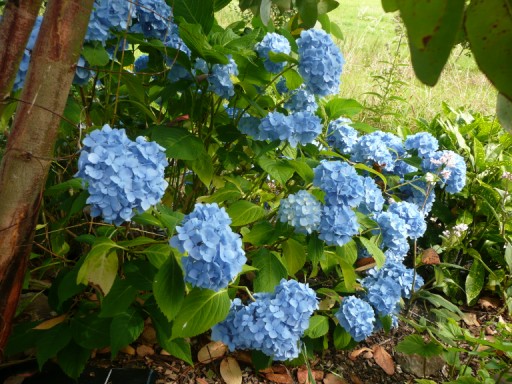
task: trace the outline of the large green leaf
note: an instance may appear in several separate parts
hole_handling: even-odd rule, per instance
[[[499,93],[497,101],[496,112],[498,119],[502,127],[510,134],[512,134],[512,101],[508,100],[503,94]]]
[[[223,64],[227,64],[228,60],[226,56],[214,50],[212,46],[208,42],[206,37],[202,32],[202,28],[200,24],[192,24],[182,20],[179,24],[179,34],[189,49],[196,55],[205,59],[209,62]]]
[[[57,354],[57,359],[60,367],[65,374],[73,379],[77,379],[83,371],[89,358],[91,354],[91,350],[80,346],[73,341],[71,341],[68,345]]]
[[[186,163],[191,167],[193,171],[205,185],[207,187],[209,187],[214,175],[214,169],[212,159],[209,154],[205,152],[200,154],[200,156],[196,159]]]
[[[179,127],[158,126],[153,128],[152,133],[152,139],[165,148],[167,156],[172,158],[184,160],[195,160],[206,154],[202,141],[186,129]]]
[[[328,317],[319,315],[315,315],[310,318],[309,323],[309,327],[305,332],[305,336],[312,338],[318,338],[323,336],[327,334],[329,330],[329,321]]]
[[[469,42],[477,64],[499,91],[512,101],[512,65],[509,64],[512,62],[512,3],[508,0],[472,0],[469,5],[466,12],[465,26],[467,38]]]
[[[280,184],[284,186],[288,180],[292,177],[295,170],[294,168],[288,161],[280,159],[278,160],[271,159],[265,156],[261,156],[257,161],[261,168],[265,171],[275,180]]]
[[[282,247],[283,253],[283,261],[289,274],[293,275],[299,271],[304,265],[306,261],[306,254],[303,245],[297,241],[293,239],[289,239],[284,242]]]
[[[169,244],[155,244],[145,249],[143,253],[147,256],[151,264],[157,268],[160,268],[171,255],[172,249]]]
[[[175,257],[171,256],[167,260],[160,268],[155,277],[153,284],[154,297],[160,309],[169,321],[173,320],[177,315],[183,303],[185,291],[185,285],[182,271]]]
[[[82,49],[81,55],[83,56],[90,66],[104,66],[109,63],[110,60],[109,55],[105,48],[99,44],[95,45],[91,45],[87,44]]]
[[[482,263],[478,260],[474,259],[468,275],[465,282],[466,299],[468,305],[472,305],[476,302],[484,286],[485,278],[485,269]]]
[[[419,355],[423,357],[430,357],[440,355],[444,348],[437,343],[431,342],[426,343],[423,339],[421,335],[414,334],[406,336],[404,340],[397,344],[396,349],[398,351],[407,354],[415,354]]]
[[[174,319],[172,330],[172,339],[196,336],[206,331],[219,322],[225,319],[229,311],[231,301],[226,290],[222,290],[218,292],[211,291],[206,289],[194,288],[186,297],[177,316]]]
[[[214,19],[214,1],[194,0],[173,0],[173,11],[174,17],[183,17],[188,22],[192,24],[200,24],[205,34],[208,35],[212,27]]]
[[[111,289],[102,302],[102,308],[100,313],[100,317],[113,317],[122,313],[129,307],[134,300],[137,293],[137,291],[127,280],[123,280],[117,277]]]
[[[101,348],[107,346],[110,340],[110,326],[112,319],[110,318],[99,318],[97,314],[91,314],[83,317],[75,316],[71,322],[71,328],[74,341],[84,348],[90,349]]]
[[[267,221],[263,221],[255,224],[251,229],[251,230],[243,235],[243,241],[257,246],[261,246],[266,245],[272,242],[272,240],[276,238],[276,230],[274,226]]]
[[[408,34],[412,63],[417,77],[424,83],[432,86],[436,84],[443,68],[447,61],[463,21],[464,0],[396,0]]]
[[[232,221],[232,226],[240,226],[248,224],[256,221],[264,217],[266,213],[263,208],[255,204],[245,200],[241,200],[234,203],[226,210]]]
[[[142,334],[144,327],[144,319],[138,310],[134,307],[130,307],[123,313],[113,318],[110,327],[110,339],[111,355],[113,359],[120,349],[128,345],[137,339]]]
[[[303,23],[306,28],[310,28],[314,27],[318,17],[318,13],[317,0],[296,0],[296,4],[299,12],[300,17]]]
[[[193,365],[193,362],[191,352],[191,343],[185,339],[179,338],[181,339],[176,339],[169,342],[166,347],[166,351],[170,353],[171,355],[176,357],[182,360],[191,365]]]
[[[350,117],[355,115],[362,111],[364,108],[360,103],[353,99],[335,98],[329,101],[325,106],[325,110],[327,115],[331,120],[336,119],[342,116]]]
[[[38,362],[39,370],[42,370],[43,366],[47,360],[57,355],[57,353],[65,347],[72,339],[71,329],[67,323],[61,323],[47,330],[43,331],[37,331],[42,333],[37,339],[36,345],[37,349],[36,357]]]
[[[355,270],[354,264],[357,259],[357,244],[352,240],[340,247],[336,247],[336,254],[339,260],[339,264],[342,270],[344,281],[345,286],[348,291],[351,291],[355,289],[356,282],[357,276]]]
[[[265,249],[262,249],[252,256],[252,265],[259,270],[253,282],[254,292],[272,292],[282,279],[287,277],[288,273],[285,267],[276,255]]]

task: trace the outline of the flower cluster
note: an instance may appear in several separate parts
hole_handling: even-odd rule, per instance
[[[105,44],[106,40],[112,37],[111,33],[111,29],[122,30],[126,30],[131,23],[132,18],[135,17],[135,5],[131,2],[124,0],[95,0],[85,37],[85,41],[99,41]]]
[[[402,260],[406,256],[409,246],[407,239],[407,225],[404,219],[398,215],[388,210],[387,212],[382,212],[376,215],[375,219],[379,226],[382,237],[382,247],[392,251],[395,258]]]
[[[354,211],[345,205],[326,205],[323,207],[319,230],[319,238],[325,241],[329,245],[336,245],[341,246],[349,242],[353,236],[359,233],[359,225]]]
[[[293,280],[287,281],[283,278],[273,293],[258,293],[254,295],[256,300],[245,307],[239,299],[235,299],[232,304],[228,315],[226,319],[212,328],[212,339],[224,342],[231,350],[238,349],[251,349],[260,351],[276,360],[287,360],[295,358],[299,355],[298,341],[308,327],[310,318],[314,310],[318,308],[318,304],[315,292],[306,285]]]
[[[405,201],[401,201],[403,202],[394,203],[389,206],[388,212],[394,213],[404,220],[407,231],[407,237],[414,239],[418,239],[425,233],[426,229],[426,223],[423,215],[419,210],[417,205]]]
[[[321,30],[311,29],[302,31],[300,37],[297,41],[299,58],[299,64],[298,69],[308,89],[316,95],[323,96],[338,93],[344,60],[340,50],[332,40],[329,34]]]
[[[42,17],[38,16],[35,21],[35,23],[30,35],[25,49],[23,55],[14,83],[13,87],[13,91],[16,91],[22,88],[25,80],[26,74],[28,70],[29,65],[31,56],[31,52],[35,45],[42,21]]]
[[[284,107],[292,112],[306,112],[312,114],[316,112],[318,108],[318,104],[316,103],[315,96],[302,86],[297,89],[293,91],[289,99],[285,102]]]
[[[229,54],[228,57],[229,63],[224,65],[220,64],[214,64],[210,72],[207,63],[202,59],[197,59],[194,66],[196,73],[202,72],[204,74],[208,74],[209,91],[212,91],[220,97],[227,99],[231,98],[234,94],[234,86],[231,76],[238,76],[238,68],[236,63]]]
[[[313,184],[322,189],[325,193],[325,200],[327,204],[334,205],[345,205],[349,207],[356,207],[360,204],[364,197],[363,181],[363,177],[359,176],[354,168],[347,163],[339,161],[322,161],[319,166],[314,169],[314,177]]]
[[[346,154],[351,154],[353,146],[357,143],[358,139],[358,134],[356,130],[349,125],[353,122],[350,119],[341,117],[337,119],[330,122],[328,127],[327,136],[327,141],[329,145],[333,148],[338,149],[341,153]]]
[[[282,71],[287,64],[284,62],[272,62],[269,57],[270,52],[276,53],[280,53],[289,54],[291,50],[290,44],[287,39],[283,36],[279,34],[275,33],[267,33],[263,39],[260,43],[256,44],[255,49],[260,57],[265,61],[263,63],[266,70],[272,73],[278,73]]]
[[[462,190],[466,181],[466,165],[463,157],[452,151],[443,150],[445,151],[439,151],[432,153],[429,157],[424,159],[422,163],[422,168],[427,172],[432,172],[438,174],[445,188],[448,193],[456,193]]]
[[[246,261],[245,253],[242,248],[241,237],[230,229],[231,219],[223,208],[219,208],[217,204],[196,204],[193,212],[185,216],[181,226],[176,227],[177,235],[171,238],[170,244],[182,253],[187,253],[188,256],[182,258],[182,263],[185,273],[185,280],[195,286],[217,291],[227,286],[240,272]]]
[[[456,225],[450,230],[446,230],[442,232],[443,236],[447,238],[453,237],[454,238],[461,238],[464,234],[469,228],[469,227],[466,223],[461,223]]]
[[[321,203],[314,197],[305,190],[301,190],[298,193],[289,195],[287,198],[281,200],[279,211],[279,218],[281,222],[285,222],[294,227],[297,233],[310,234],[317,229],[320,223],[321,214],[322,210]]]
[[[164,170],[168,164],[163,148],[154,142],[149,142],[140,136],[134,142],[127,137],[124,129],[112,129],[109,125],[105,125],[102,129],[93,131],[83,139],[83,146],[78,163],[79,172],[74,176],[82,178],[84,184],[88,185],[89,195],[86,203],[91,204],[91,217],[102,216],[105,222],[112,223],[119,225],[125,221],[129,221],[134,215],[134,210],[142,212],[160,201],[168,184],[164,177]]]
[[[403,263],[388,259],[380,269],[371,268],[368,272],[368,276],[362,280],[362,285],[368,287],[375,283],[378,280],[390,278],[399,285],[400,289],[399,290],[401,296],[405,298],[410,298],[414,279],[414,291],[419,290],[424,283],[423,278],[418,274],[415,275],[414,269],[406,268]]]
[[[418,155],[423,158],[429,157],[431,153],[436,152],[439,146],[438,140],[429,133],[425,132],[421,132],[416,134],[408,136],[405,141],[404,145],[406,150],[411,151],[417,151]]]
[[[344,298],[339,309],[335,315],[338,320],[340,325],[350,334],[355,341],[359,342],[371,335],[374,329],[376,320],[373,308],[366,302],[354,296],[350,296]]]
[[[358,211],[362,213],[367,215],[376,213],[381,212],[384,206],[384,198],[381,190],[373,178],[369,177],[364,177],[364,195],[362,200],[358,207]]]
[[[163,41],[171,32],[172,22],[171,24],[172,14],[172,8],[163,0],[138,0],[136,3],[136,16],[138,22],[136,32],[139,28],[146,38],[151,38],[158,39]]]
[[[88,65],[87,61],[81,56],[80,55],[77,65],[77,67],[73,81],[74,84],[81,86],[85,85],[92,76],[94,76],[94,71],[87,69]]]

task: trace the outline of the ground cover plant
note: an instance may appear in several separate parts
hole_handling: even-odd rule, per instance
[[[160,347],[173,356],[193,365],[190,339],[204,334],[234,350],[250,350],[261,368],[275,361],[307,362],[314,352],[351,347],[379,331],[396,328],[401,310],[420,298],[452,309],[459,299],[471,306],[485,289],[492,289],[510,303],[509,186],[509,138],[494,121],[452,111],[448,118],[419,123],[425,130],[381,131],[357,119],[364,108],[358,101],[338,95],[346,58],[329,33],[340,34],[327,15],[339,5],[336,1],[298,2],[287,23],[273,25],[271,2],[244,1],[239,6],[253,11],[256,17],[220,26],[215,17],[230,1],[201,2],[195,1],[96,1],[83,23],[82,36],[74,36],[75,53],[61,69],[74,84],[63,96],[63,113],[51,110],[52,119],[57,118],[54,141],[49,140],[50,157],[15,147],[20,119],[32,117],[32,108],[48,113],[42,102],[29,102],[31,93],[37,101],[40,89],[31,87],[47,32],[63,36],[50,20],[52,12],[76,12],[70,3],[62,8],[49,1],[43,21],[35,13],[16,75],[10,81],[13,89],[2,108],[2,125],[12,125],[2,160],[3,174],[9,175],[9,163],[34,161],[46,188],[34,194],[34,210],[12,216],[33,219],[35,231],[17,249],[28,249],[30,269],[25,273],[24,264],[12,264],[21,288],[47,297],[51,318],[17,324],[4,352],[11,357],[33,347],[40,369],[53,357],[68,376],[78,378],[93,352],[107,347],[112,358],[138,338],[150,320]],[[436,250],[446,258],[435,268],[418,261],[419,249],[432,246],[438,227],[445,237]],[[9,222],[0,233],[14,236],[17,223]],[[509,354],[508,345],[496,343],[490,346]],[[459,242],[463,231],[467,231],[469,243]],[[457,334],[460,340],[486,344]],[[12,310],[14,298],[2,305]],[[431,82],[432,72],[421,72]],[[468,370],[459,370],[459,376],[468,376]],[[5,330],[11,325],[4,317]]]

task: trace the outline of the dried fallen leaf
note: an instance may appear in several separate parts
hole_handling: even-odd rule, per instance
[[[355,374],[351,373],[350,375],[351,381],[355,384],[364,384],[362,380]]]
[[[259,372],[264,373],[274,373],[287,374],[288,372],[287,368],[285,366],[281,365],[273,365],[275,366],[268,367],[260,370]]]
[[[149,355],[153,355],[155,353],[154,349],[150,346],[144,345],[140,345],[136,348],[136,352],[139,357],[144,357]]]
[[[226,384],[242,384],[242,372],[238,363],[233,357],[226,357],[221,361],[220,368],[220,373]]]
[[[372,351],[370,348],[364,347],[357,350],[352,351],[349,355],[350,360],[355,361],[357,357],[361,354],[365,352]]]
[[[370,269],[376,265],[375,259],[372,257],[365,257],[367,258],[362,258],[357,260],[356,263],[356,268],[355,270],[359,272]]]
[[[332,373],[328,373],[325,377],[323,381],[323,384],[348,384],[348,382],[342,378]]]
[[[309,373],[307,368],[305,367],[299,367],[297,371],[297,379],[299,383],[300,384],[308,384],[310,383],[309,378]],[[319,370],[311,370],[311,374],[312,374],[315,381],[322,381],[324,377],[324,372]]]
[[[475,313],[464,313],[462,317],[462,319],[467,326],[480,326],[480,324],[478,321]]]
[[[58,316],[42,322],[32,329],[39,330],[48,330],[61,323],[67,318],[67,314],[63,314],[63,315]]]
[[[379,345],[375,345],[373,348],[373,352],[375,361],[388,375],[393,375],[395,372],[395,367],[394,362],[391,356],[383,347]]]
[[[500,307],[500,300],[496,298],[490,297],[481,297],[478,301],[478,303],[481,307],[482,308],[486,310],[495,309],[499,307]]]
[[[242,362],[248,364],[252,364],[252,357],[250,353],[246,351],[236,351],[235,355],[235,359],[236,357],[237,361]]]
[[[120,352],[124,353],[128,355],[135,355],[136,351],[135,350],[131,345],[128,345],[120,349]]]
[[[294,382],[292,378],[289,374],[273,373],[268,373],[266,374],[265,375],[266,379],[280,384],[293,384]]]
[[[4,384],[20,384],[27,378],[21,375],[14,375],[16,376],[11,376],[7,378],[4,382]]]
[[[198,361],[205,364],[222,357],[226,354],[227,350],[227,346],[223,343],[219,341],[212,341],[201,348],[198,353]]]
[[[202,378],[196,378],[196,384],[208,384],[208,381]]]
[[[438,253],[432,248],[428,248],[423,251],[421,258],[422,263],[426,265],[435,265],[440,264],[440,258]]]

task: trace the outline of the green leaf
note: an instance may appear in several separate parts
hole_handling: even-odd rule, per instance
[[[361,112],[364,108],[360,103],[353,99],[335,98],[329,101],[325,106],[325,110],[328,117],[332,120],[336,119],[343,116],[351,117]]]
[[[269,52],[269,57],[270,61],[278,63],[281,62],[287,63],[286,62],[297,64],[298,64],[298,60],[296,59],[292,56],[288,54],[284,53],[277,53],[270,51]],[[291,72],[294,70],[290,69],[289,71]]]
[[[253,282],[253,287],[255,292],[272,292],[282,279],[287,277],[288,273],[285,267],[276,255],[263,248],[252,256],[252,265],[259,270],[258,271]]]
[[[88,45],[84,45],[81,54],[85,59],[88,63],[89,66],[104,66],[108,64],[110,60],[109,55],[105,48],[99,44],[94,46]]]
[[[510,134],[512,134],[512,101],[506,98],[507,97],[500,93],[498,94],[496,112],[499,121],[502,127]]]
[[[289,274],[294,275],[303,267],[306,261],[306,254],[303,245],[297,241],[293,239],[289,239],[284,242],[282,247],[283,253],[283,261]]]
[[[319,236],[315,233],[310,236],[308,243],[308,255],[307,259],[315,266],[317,265],[322,257],[324,250],[324,242],[317,237]]]
[[[202,141],[184,128],[178,127],[157,126],[153,128],[151,138],[166,149],[167,156],[172,158],[184,160],[196,160],[206,154]]]
[[[511,243],[507,243],[505,250],[505,252],[504,257],[508,267],[508,272],[511,273],[512,273],[512,245]]]
[[[192,24],[200,24],[205,35],[208,35],[213,25],[214,19],[214,1],[194,0],[174,0],[172,4],[173,13],[174,17],[183,17],[188,22]]]
[[[218,292],[214,292],[206,289],[194,288],[190,292],[186,297],[179,312],[175,318],[173,323],[172,334],[172,339],[196,336],[206,331],[219,322],[225,319],[229,311],[231,301],[226,289]]]
[[[458,307],[438,294],[434,294],[425,290],[417,291],[417,296],[424,299],[429,301],[431,303],[436,307],[443,307],[457,314],[462,317],[465,315],[462,312]]]
[[[379,268],[384,264],[386,258],[383,252],[382,251],[374,241],[377,237],[373,237],[371,241],[361,236],[359,239],[363,245],[374,259],[376,263]]]
[[[214,203],[212,202],[220,203],[228,201],[238,200],[241,196],[241,192],[237,187],[230,183],[223,187],[219,189],[211,195],[201,199],[203,201],[209,203]]]
[[[192,24],[182,20],[179,24],[179,34],[187,46],[195,55],[203,58],[209,62],[223,64],[227,64],[229,59],[223,54],[215,51],[212,46],[208,42],[206,36],[201,32],[202,27],[198,24]]]
[[[512,66],[508,64],[512,62],[512,5],[509,0],[474,0],[470,2],[466,11],[465,24],[466,35],[471,47],[472,52],[479,67],[486,75],[501,94],[512,100]]]
[[[243,241],[254,245],[259,246],[270,244],[275,237],[276,231],[275,227],[267,221],[262,221],[254,225],[249,232],[243,235]]]
[[[300,177],[307,183],[312,183],[314,177],[314,173],[313,170],[310,165],[308,165],[303,159],[299,159],[297,160],[293,160],[289,162],[289,163],[295,170]]]
[[[142,83],[142,78],[139,76],[134,76],[133,73],[128,72],[124,71],[126,72],[122,72],[122,79],[121,81],[124,86],[126,86],[129,95],[131,99],[136,100],[144,104],[146,103],[146,92],[145,88]]]
[[[317,0],[297,0],[296,2],[300,17],[303,23],[306,28],[313,28],[317,20],[318,16]]]
[[[310,318],[309,323],[309,327],[305,332],[305,336],[312,338],[318,338],[323,336],[327,334],[329,330],[329,321],[328,317],[319,315],[315,315]]]
[[[122,247],[126,248],[135,247],[142,245],[146,245],[150,244],[155,243],[155,240],[144,236],[140,236],[130,240],[119,241],[117,244]]]
[[[109,292],[117,275],[118,265],[118,259],[117,254],[113,248],[122,248],[110,239],[108,238],[98,238],[87,255],[78,273],[76,282],[79,284],[86,284],[91,283],[99,286],[105,295]]]
[[[245,200],[241,200],[232,204],[226,211],[232,220],[232,226],[240,226],[252,223],[264,217],[266,213],[263,208],[255,204]]]
[[[113,318],[110,327],[110,337],[111,355],[113,359],[120,349],[128,345],[137,339],[142,333],[144,329],[144,319],[138,310],[133,307],[129,307],[124,313],[120,314]]]
[[[344,328],[339,325],[337,325],[334,331],[333,336],[334,345],[336,349],[344,349],[349,346],[352,340],[351,336]]]
[[[193,171],[196,174],[206,187],[209,187],[213,178],[214,172],[214,168],[211,156],[206,153],[201,153],[197,159],[189,161],[187,163]]]
[[[160,309],[170,322],[172,320],[177,316],[184,301],[185,287],[183,273],[174,256],[170,256],[167,260],[160,268],[155,277],[153,284],[154,297]]]
[[[263,24],[267,26],[271,16],[271,7],[272,3],[271,0],[261,0],[260,2],[259,15]]]
[[[413,67],[418,79],[424,83],[432,86],[436,84],[453,47],[463,20],[464,6],[465,0],[396,0],[400,10],[400,14],[407,29]]]
[[[414,334],[405,337],[404,340],[397,344],[396,349],[398,351],[407,354],[416,354],[426,358],[440,355],[444,349],[439,344],[432,342],[426,343],[420,335]]]
[[[318,15],[323,15],[332,11],[338,7],[339,5],[338,1],[332,0],[318,0],[317,5]]]
[[[145,249],[143,252],[148,258],[151,264],[157,268],[159,268],[165,263],[172,251],[172,249],[169,244],[155,244]]]
[[[357,276],[355,271],[354,264],[357,259],[357,246],[355,241],[351,240],[341,247],[336,247],[336,254],[338,258],[340,267],[341,267],[345,286],[348,291],[352,291],[355,289]]]
[[[393,12],[398,10],[399,8],[397,0],[382,0],[382,6],[385,12]]]
[[[83,348],[75,343],[73,340],[68,345],[57,354],[57,359],[60,367],[65,374],[73,379],[77,379],[83,371],[88,360],[91,354],[91,350],[89,349]]]
[[[151,291],[152,289],[153,281],[158,269],[150,263],[145,260],[139,259],[124,262],[124,272],[126,279],[136,290],[143,291]]]
[[[340,28],[336,22],[332,21],[331,23],[330,32],[332,35],[338,39],[343,40],[344,38],[344,36]]]
[[[143,212],[141,213],[137,213],[131,220],[139,224],[156,226],[161,228],[163,226],[160,220],[148,212]]]
[[[473,148],[473,153],[474,161],[477,172],[481,172],[485,170],[486,168],[486,159],[484,146],[482,144],[476,137],[474,137]]]
[[[288,180],[292,177],[295,170],[293,166],[287,161],[282,159],[276,160],[271,159],[265,156],[260,156],[257,161],[258,165],[265,171],[275,180],[280,184],[284,186]]]
[[[176,357],[184,361],[190,365],[194,365],[192,358],[191,351],[191,343],[184,339],[176,339],[169,342],[166,347],[166,351],[170,353],[171,355]]]
[[[47,360],[57,355],[58,352],[64,348],[72,339],[71,329],[67,323],[61,323],[47,330],[37,331],[42,333],[37,339],[36,345],[37,349],[36,357],[40,371],[43,367]]]
[[[60,193],[67,192],[74,190],[81,190],[83,189],[82,184],[82,180],[77,178],[53,185],[45,189],[44,194],[46,196],[54,196]]]
[[[136,297],[137,291],[127,280],[123,280],[117,277],[110,291],[104,298],[101,305],[102,305],[101,311],[99,315],[101,317],[114,317],[124,312],[132,303]]]
[[[75,316],[71,321],[71,328],[74,341],[84,348],[90,349],[101,348],[107,346],[110,340],[110,326],[112,319],[110,318],[99,318],[96,313],[81,317]]]
[[[327,14],[320,14],[318,17],[318,21],[321,25],[323,30],[327,33],[331,33],[331,22]]]
[[[469,306],[474,305],[480,294],[484,286],[485,278],[485,269],[482,263],[478,260],[474,259],[468,275],[465,282],[466,299]]]

